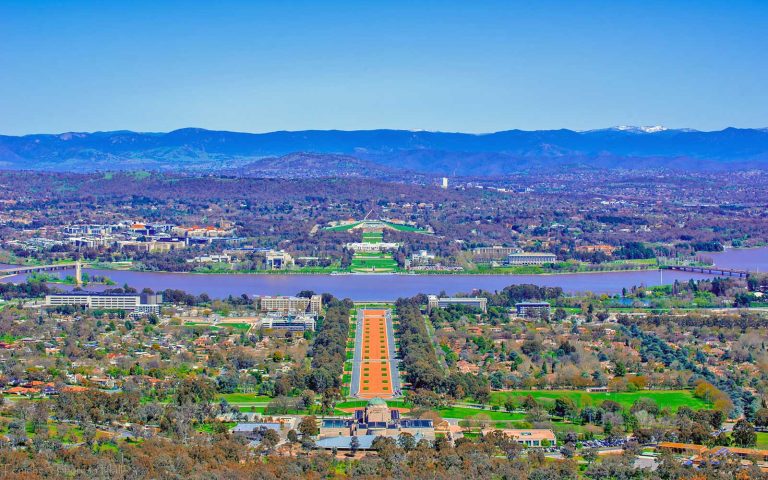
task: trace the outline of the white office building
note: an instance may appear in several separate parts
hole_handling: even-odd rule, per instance
[[[163,295],[155,294],[144,297],[151,299],[151,303],[143,302],[141,294],[119,294],[95,292],[70,292],[66,293],[50,294],[45,297],[45,306],[63,306],[68,305],[84,307],[89,309],[110,310],[122,310],[131,311],[140,314],[159,313]]]
[[[428,295],[428,312],[430,312],[436,308],[446,308],[451,305],[463,305],[478,309],[487,312],[487,299],[483,297],[439,297],[435,295]]]
[[[528,252],[521,252],[517,253],[508,254],[506,263],[509,265],[539,265],[556,262],[556,255],[550,253]]]

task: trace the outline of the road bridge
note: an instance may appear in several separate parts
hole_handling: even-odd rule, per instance
[[[0,277],[5,276],[10,276],[34,273],[45,272],[68,270],[75,269],[75,280],[78,285],[82,285],[82,267],[81,262],[76,262],[72,263],[65,263],[49,265],[35,266],[17,266],[0,269]]]
[[[661,269],[673,270],[698,273],[708,274],[720,276],[724,276],[744,278],[749,277],[750,271],[720,268],[713,266],[698,266],[676,265],[661,265]]]

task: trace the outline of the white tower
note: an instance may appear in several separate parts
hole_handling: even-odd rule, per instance
[[[75,277],[76,285],[82,285],[82,269],[81,262],[78,260],[75,265]]]

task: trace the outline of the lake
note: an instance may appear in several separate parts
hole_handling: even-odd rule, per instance
[[[331,293],[338,297],[356,300],[392,300],[421,293],[434,294],[444,292],[452,294],[480,289],[492,291],[500,290],[509,285],[527,283],[543,286],[561,287],[565,291],[571,293],[588,292],[612,294],[620,293],[622,289],[640,285],[651,286],[693,279],[712,278],[708,275],[671,271],[644,271],[533,275],[391,275],[384,274],[324,275],[233,274],[229,275],[120,271],[83,269],[91,274],[107,276],[121,286],[127,284],[140,290],[146,286],[154,290],[179,289],[195,294],[205,293],[215,298],[242,295],[293,295],[302,290]],[[713,258],[717,266],[736,269],[747,269],[751,271],[768,271],[768,246],[754,249],[730,250],[705,255]],[[90,286],[89,290],[101,290],[104,286]],[[13,281],[22,281],[24,276],[16,276]]]

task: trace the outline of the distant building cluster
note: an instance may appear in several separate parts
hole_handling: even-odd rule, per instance
[[[123,222],[114,224],[100,224],[68,225],[60,228],[60,232],[65,238],[65,242],[81,248],[94,248],[115,246],[121,250],[147,252],[166,252],[184,249],[194,245],[203,245],[215,242],[235,243],[241,240],[235,236],[234,226],[227,224],[220,227],[208,226],[195,226],[187,227],[168,224],[157,224]]]

